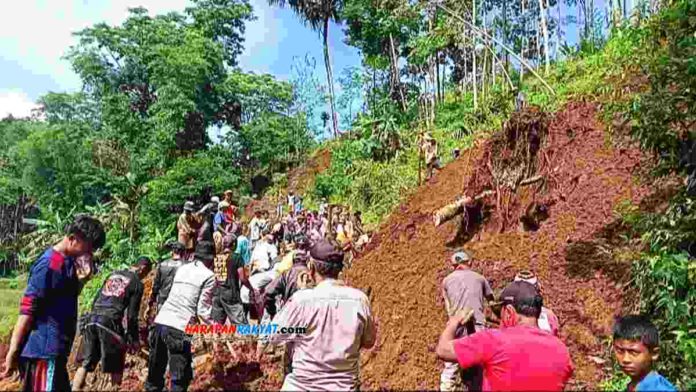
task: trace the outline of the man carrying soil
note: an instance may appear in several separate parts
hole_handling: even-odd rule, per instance
[[[185,246],[181,243],[177,241],[168,244],[168,248],[171,250],[172,254],[171,258],[160,263],[157,268],[155,277],[153,282],[151,294],[148,303],[148,322],[151,323],[158,310],[162,307],[168,297],[172,286],[173,280],[178,268],[184,264]]]
[[[163,391],[165,371],[168,364],[171,377],[171,391],[186,391],[193,376],[191,344],[191,336],[185,333],[186,327],[192,320],[199,319],[206,324],[212,324],[211,314],[215,277],[212,271],[214,255],[214,243],[202,241],[197,244],[193,262],[181,266],[176,273],[169,296],[154,320],[154,326],[149,337],[149,347],[148,374],[145,386],[146,391]]]
[[[103,246],[105,239],[104,229],[99,221],[86,215],[78,215],[72,223],[66,227],[64,238],[58,243],[45,251],[31,266],[26,290],[20,304],[19,316],[14,329],[5,361],[5,369],[2,376],[7,378],[19,364],[24,391],[39,390],[70,390],[69,376],[67,370],[67,363],[76,330],[79,294],[84,283],[91,275],[94,269],[89,259],[83,269],[76,260],[84,256],[91,257],[93,251]]]
[[[178,241],[184,244],[187,253],[186,258],[188,259],[193,252],[198,233],[198,231],[201,227],[207,207],[207,206],[197,213],[194,213],[194,204],[190,201],[186,201],[183,208],[183,212],[180,216],[177,222],[178,237]]]
[[[246,273],[244,260],[239,252],[231,252],[235,245],[225,243],[225,247],[228,247],[231,253],[227,252],[225,256],[227,265],[226,279],[221,284],[219,290],[220,294],[219,299],[219,305],[221,308],[220,316],[216,315],[216,321],[224,324],[227,319],[232,324],[247,324],[247,319],[245,310],[240,295],[242,285],[248,289],[254,291]]]
[[[490,301],[494,300],[492,288],[486,278],[471,269],[472,258],[465,250],[458,250],[452,255],[450,260],[455,270],[443,280],[442,292],[448,317],[452,317],[459,311],[468,308],[474,310],[475,328],[476,332],[482,331],[485,327],[484,304],[484,299]],[[453,391],[457,382],[459,367],[456,362],[446,362],[445,367],[441,375],[440,391]],[[462,380],[466,385],[468,390],[481,390],[481,369],[477,367],[468,370]],[[458,331],[457,339],[467,331]]]
[[[358,390],[360,378],[359,373],[360,349],[373,347],[376,339],[376,330],[367,296],[359,290],[349,287],[337,278],[343,267],[344,254],[333,244],[323,240],[311,248],[308,264],[309,273],[300,278],[303,285],[307,283],[307,279],[316,286],[312,289],[297,291],[276,316],[275,321],[280,327],[306,327],[306,333],[293,335],[281,334],[271,335],[271,342],[278,344],[287,344],[292,357],[292,371],[286,376],[282,390]]]
[[[426,170],[426,181],[432,177],[434,169],[440,170],[441,166],[440,161],[438,155],[438,147],[437,142],[430,133],[425,133],[420,144],[420,147],[423,152],[425,156]]]
[[[111,375],[111,386],[120,386],[122,379],[125,362],[125,356],[127,347],[132,351],[139,350],[139,341],[138,318],[144,287],[141,281],[151,270],[151,261],[146,257],[140,257],[134,266],[126,270],[115,271],[108,277],[102,286],[93,303],[91,313],[83,331],[83,354],[84,360],[74,376],[73,385],[73,390],[81,390],[84,385],[87,373],[93,372],[100,360],[102,365],[102,372]],[[122,321],[127,308],[127,334],[123,330]]]
[[[440,337],[436,350],[439,358],[449,362],[457,361],[462,368],[469,368],[473,366],[482,366],[484,370],[482,390],[517,390],[521,391],[538,390],[552,390],[561,391],[573,373],[573,368],[567,347],[556,337],[538,328],[538,319],[544,302],[533,285],[525,282],[512,282],[502,292],[499,298],[501,329],[487,329],[462,338],[456,338],[456,330],[473,316],[473,312],[466,313],[460,312],[451,317]]]

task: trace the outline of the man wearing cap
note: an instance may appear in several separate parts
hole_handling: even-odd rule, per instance
[[[544,302],[533,285],[525,282],[512,282],[501,292],[499,305],[501,324],[501,329],[487,329],[462,338],[456,338],[456,331],[459,326],[466,323],[473,313],[460,312],[451,317],[440,337],[436,350],[438,357],[446,361],[457,361],[462,368],[469,368],[473,366],[482,366],[484,370],[483,379],[483,390],[517,390],[521,391],[540,390],[550,390],[561,391],[574,372],[568,349],[557,337],[538,328],[538,319]]]
[[[484,329],[485,324],[484,307],[484,300],[492,301],[494,299],[492,290],[486,278],[471,269],[472,258],[465,250],[458,250],[451,256],[450,261],[454,269],[443,281],[442,292],[448,317],[452,316],[458,311],[468,308],[474,311],[475,331],[478,332]],[[446,362],[441,376],[440,391],[449,391],[455,388],[459,371],[459,367],[456,362]],[[470,390],[477,390],[481,388],[480,381],[481,368],[477,368],[468,369],[463,380]],[[462,337],[457,334],[457,338]]]
[[[200,242],[200,241],[213,242],[214,240],[214,226],[215,216],[217,215],[219,206],[219,201],[217,202],[211,202],[207,205],[206,205],[202,220],[202,225],[198,230],[198,234],[197,241]],[[218,199],[220,198],[214,197],[213,199]]]
[[[305,275],[316,287],[295,292],[273,320],[281,327],[307,327],[306,334],[287,335],[275,334],[271,336],[271,343],[286,344],[291,353],[292,370],[285,378],[282,390],[358,390],[360,379],[360,348],[370,349],[376,341],[376,330],[367,296],[362,291],[349,287],[337,278],[343,267],[344,254],[333,244],[322,240],[312,246],[308,263],[309,272]]]
[[[554,312],[546,307],[542,307],[542,311],[538,320],[538,324],[539,328],[545,331],[553,333],[555,336],[560,337],[559,329],[560,324],[558,319]],[[515,276],[514,281],[523,281],[531,284],[536,288],[538,293],[543,297],[543,293],[541,283],[536,275],[532,271],[522,270]]]
[[[171,391],[186,391],[193,376],[191,345],[191,336],[185,333],[188,324],[197,319],[206,324],[212,324],[211,316],[215,278],[212,270],[214,257],[214,243],[202,241],[197,244],[193,262],[185,264],[177,269],[169,296],[155,318],[154,325],[149,337],[150,350],[148,364],[148,374],[145,386],[146,391],[163,391],[165,370],[168,364],[171,377]]]
[[[109,275],[94,300],[88,322],[83,330],[83,355],[84,359],[82,365],[75,374],[72,389],[77,390],[82,389],[87,373],[92,372],[101,359],[102,372],[110,374],[112,386],[117,386],[121,384],[125,362],[126,346],[136,351],[139,347],[138,317],[144,286],[141,281],[151,270],[151,261],[146,257],[140,257],[134,266],[128,269],[116,271]],[[122,321],[127,308],[127,333],[123,332]]]
[[[177,222],[178,237],[178,241],[184,244],[188,256],[192,253],[195,247],[195,242],[197,238],[197,234],[202,224],[206,208],[203,209],[197,213],[194,213],[194,204],[190,201],[186,201],[183,208],[183,212],[180,216]]]
[[[181,243],[176,241],[168,244],[167,246],[171,251],[171,258],[160,263],[157,268],[155,277],[153,281],[151,295],[148,302],[148,320],[150,324],[157,312],[157,310],[161,308],[168,297],[171,289],[174,277],[179,267],[181,267],[185,261],[184,257],[185,253],[185,246]]]

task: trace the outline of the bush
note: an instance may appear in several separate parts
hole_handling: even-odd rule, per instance
[[[696,309],[696,262],[685,253],[673,253],[665,250],[659,253],[647,256],[635,263],[633,272],[640,295],[640,312],[649,315],[660,331],[661,343],[661,356],[658,365],[658,370],[682,390],[693,390],[696,385]]]
[[[232,168],[230,162],[224,160],[223,156],[216,156],[208,152],[200,152],[192,157],[179,158],[169,170],[162,176],[146,183],[147,192],[142,204],[141,226],[150,227],[164,227],[177,218],[185,201],[194,200],[200,205],[208,201],[210,196],[214,194],[220,194],[227,189],[238,189],[241,183],[240,173]],[[167,222],[164,226],[161,222]]]

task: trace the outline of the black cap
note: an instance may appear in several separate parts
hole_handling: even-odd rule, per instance
[[[310,255],[312,258],[323,262],[335,264],[343,264],[344,253],[330,242],[324,240],[318,242],[314,244],[310,250]]]
[[[516,281],[507,285],[500,294],[499,301],[505,304],[517,304],[533,299],[539,295],[534,285],[524,281]]]
[[[543,299],[539,294],[535,286],[525,281],[514,281],[506,286],[500,294],[498,302],[492,305],[495,311],[499,311],[502,306],[508,305],[512,305],[518,313],[526,316],[539,317],[543,303]]]

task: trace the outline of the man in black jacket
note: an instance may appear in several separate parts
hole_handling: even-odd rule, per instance
[[[295,235],[295,245],[298,247],[294,254],[292,267],[273,280],[265,289],[264,294],[265,309],[272,318],[277,312],[277,300],[279,297],[281,306],[289,300],[290,298],[299,288],[298,284],[301,273],[308,271],[307,262],[309,258],[308,247],[309,249],[309,241],[304,234]]]
[[[185,263],[184,257],[186,250],[184,244],[177,241],[167,244],[172,253],[171,258],[162,262],[158,265],[153,283],[151,294],[148,303],[148,320],[151,322],[156,314],[158,309],[162,307],[168,296],[171,289],[174,277],[179,267]]]
[[[111,386],[117,386],[121,384],[127,346],[133,350],[137,350],[139,345],[138,332],[138,316],[144,287],[141,281],[151,270],[151,261],[146,257],[140,257],[135,265],[126,270],[115,271],[107,278],[96,297],[92,305],[92,311],[83,333],[83,353],[84,359],[82,365],[76,372],[72,387],[75,391],[82,389],[87,373],[93,371],[101,359],[102,371],[111,375]],[[123,332],[122,321],[126,309],[128,310],[127,319],[127,333]]]

